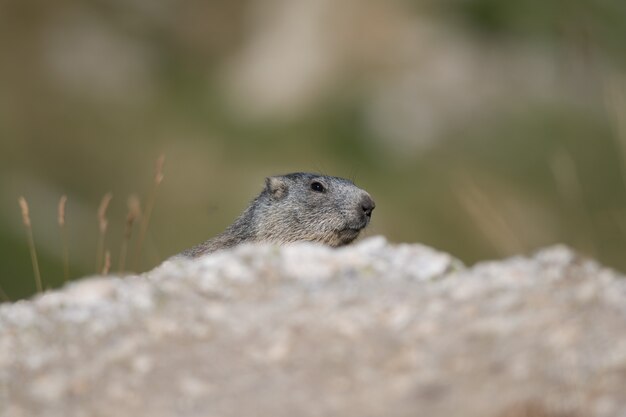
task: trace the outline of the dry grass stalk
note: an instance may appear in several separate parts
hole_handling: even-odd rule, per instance
[[[108,226],[108,221],[106,217],[106,212],[112,197],[112,193],[108,193],[104,195],[97,212],[98,217],[99,229],[99,234],[97,247],[96,262],[96,272],[101,271],[102,267],[102,262],[104,253],[105,239]]]
[[[67,196],[63,195],[59,200],[58,209],[58,223],[59,225],[62,243],[63,257],[63,263],[64,277],[65,281],[69,281],[69,254],[67,232],[65,219]]]
[[[605,105],[608,116],[613,125],[616,140],[620,153],[620,165],[623,185],[626,187],[626,75],[616,71],[608,71],[604,77],[604,93]]]
[[[576,164],[571,154],[562,149],[556,152],[550,162],[550,167],[556,183],[557,188],[564,198],[570,203],[581,204],[582,202],[582,189],[577,171]]]
[[[576,163],[573,157],[565,150],[561,149],[556,152],[551,161],[550,166],[559,193],[572,212],[576,216],[578,226],[575,230],[579,231],[580,236],[578,244],[583,248],[586,254],[593,255],[597,253],[593,240],[588,238],[593,234],[594,225],[591,220],[593,216],[586,208],[584,199],[584,195]]]
[[[146,205],[145,211],[141,221],[140,232],[137,242],[134,258],[133,266],[134,270],[138,270],[139,265],[141,258],[141,253],[151,215],[156,199],[158,189],[164,177],[163,174],[163,169],[165,161],[165,156],[161,155],[156,162],[156,167],[152,190]]]
[[[624,184],[626,187],[626,77],[622,74],[614,72],[608,72],[604,78],[604,96],[607,113],[613,124],[615,135],[620,152],[620,157],[621,167]]]
[[[31,222],[29,214],[29,207],[27,202],[24,197],[20,196],[18,200],[21,210],[22,217],[23,223],[26,229],[28,242],[35,279],[36,287],[38,292],[43,292],[43,287],[42,282],[34,240]]]
[[[102,275],[108,275],[111,265],[111,258],[110,251],[108,250],[106,250],[104,258],[104,265],[102,271]]]
[[[121,246],[118,269],[121,272],[125,271],[128,248],[131,239],[133,227],[137,219],[141,217],[141,211],[139,198],[135,195],[131,195],[128,199],[128,214],[127,214],[123,240]]]

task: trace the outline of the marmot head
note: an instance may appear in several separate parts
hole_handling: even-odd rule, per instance
[[[258,199],[263,202],[257,213],[257,239],[281,242],[304,241],[318,241],[333,246],[339,246],[347,244],[354,240],[369,223],[375,203],[369,194],[347,179],[308,173],[294,173],[286,175],[267,177],[265,187]]]

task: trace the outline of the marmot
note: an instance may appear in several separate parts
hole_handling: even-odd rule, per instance
[[[274,242],[279,244],[298,241],[306,241],[321,242],[334,247],[345,245],[353,241],[369,223],[375,202],[367,192],[359,188],[351,181],[346,179],[310,173],[292,173],[287,175],[267,177],[263,190],[250,204],[240,217],[221,234],[181,253],[182,256],[195,257],[248,242]]]

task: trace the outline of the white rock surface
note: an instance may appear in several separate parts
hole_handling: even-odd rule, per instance
[[[391,245],[382,238],[372,238],[339,250],[308,244],[285,246],[244,246],[196,260],[174,259],[141,276],[86,279],[33,299],[0,305],[0,417],[142,416],[430,416],[497,417],[526,416],[626,416],[626,282],[621,275],[581,258],[565,247],[547,248],[533,256],[479,264],[467,270],[451,256],[420,245]]]

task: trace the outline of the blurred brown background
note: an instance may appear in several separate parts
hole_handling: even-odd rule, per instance
[[[225,229],[262,187],[264,176],[302,170],[349,177],[372,194],[378,203],[368,235],[383,234],[393,241],[421,242],[457,255],[468,263],[527,251],[561,241],[618,269],[626,270],[626,77],[626,3],[621,0],[528,0],[522,2],[488,0],[226,0],[177,2],[170,0],[7,0],[0,2],[0,286],[12,300],[34,292],[33,274],[16,198],[23,194],[29,202],[45,287],[63,284],[62,251],[55,212],[60,195],[68,194],[67,217],[72,278],[94,272],[98,231],[96,210],[104,193],[112,192],[106,247],[111,250],[113,271],[117,266],[129,194],[137,193],[143,204],[150,193],[155,159],[166,154],[165,179],[159,190],[139,269],[144,270],[175,253]]]

